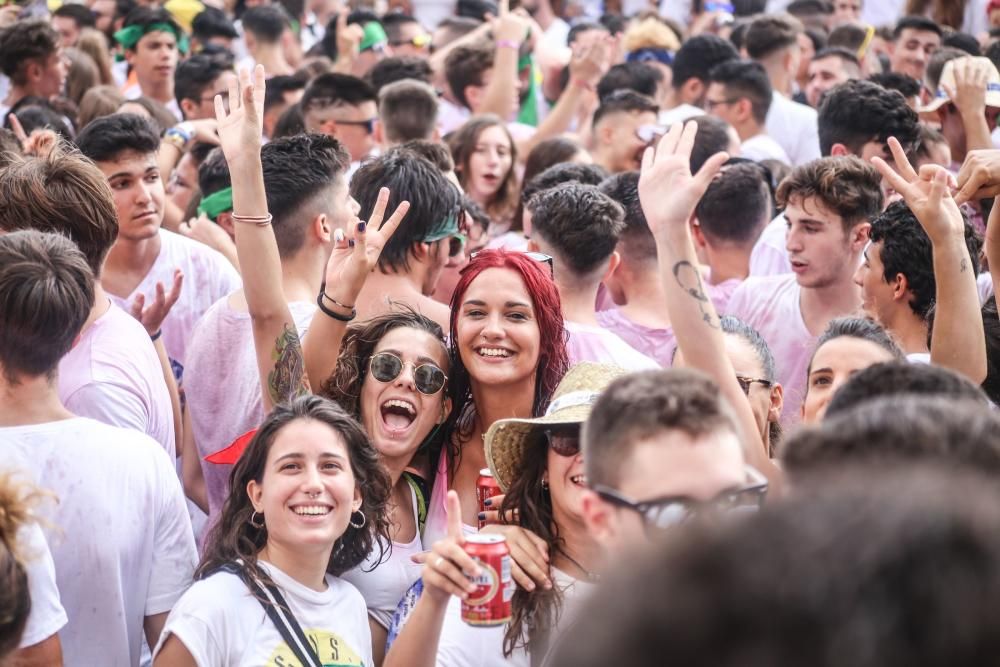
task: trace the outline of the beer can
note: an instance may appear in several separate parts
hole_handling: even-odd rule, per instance
[[[484,512],[490,509],[500,509],[498,508],[488,508],[485,504],[485,500],[501,494],[501,489],[498,483],[492,474],[489,468],[485,468],[480,471],[476,484],[479,507],[479,512]],[[483,520],[479,520],[479,529],[481,530],[487,523]]]
[[[462,618],[465,623],[477,626],[490,626],[503,625],[511,619],[511,601],[515,588],[511,572],[511,561],[510,552],[504,536],[490,533],[467,535],[464,550],[481,568],[481,574],[471,579],[477,588],[462,603]]]

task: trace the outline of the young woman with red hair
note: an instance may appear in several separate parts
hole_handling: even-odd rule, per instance
[[[565,332],[558,292],[551,275],[551,259],[541,255],[485,249],[476,255],[462,273],[451,300],[450,342],[452,371],[449,377],[449,393],[453,408],[448,421],[446,443],[438,460],[423,542],[428,546],[446,535],[445,497],[448,489],[456,489],[461,502],[463,528],[468,533],[475,533],[479,510],[475,486],[480,470],[487,467],[483,439],[490,426],[499,419],[542,416],[551,396],[568,367]]]

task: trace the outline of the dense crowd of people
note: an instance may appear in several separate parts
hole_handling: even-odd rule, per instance
[[[995,297],[1000,261],[1000,0],[389,0],[372,4],[334,0],[16,0],[0,6],[0,665],[397,667],[735,665],[974,666],[996,663],[1000,596],[1000,318]]]

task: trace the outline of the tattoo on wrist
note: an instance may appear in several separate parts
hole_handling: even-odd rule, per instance
[[[672,272],[679,286],[690,296],[696,300],[704,322],[709,326],[716,329],[720,328],[718,319],[710,309],[710,301],[705,292],[699,269],[690,262],[683,260],[676,263],[673,267]]]
[[[300,341],[296,330],[293,325],[286,323],[282,332],[276,340],[273,352],[274,365],[268,376],[268,390],[273,404],[284,403],[296,397],[309,393],[309,385],[305,373],[304,360]]]
[[[966,258],[962,258],[960,262],[960,273],[964,273],[966,272],[968,267],[968,263]]]

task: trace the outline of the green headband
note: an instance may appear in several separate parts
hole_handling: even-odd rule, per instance
[[[231,187],[227,187],[203,198],[200,203],[197,210],[200,215],[205,215],[214,222],[221,213],[233,210],[233,196]]]
[[[452,237],[459,236],[459,227],[457,215],[453,214],[444,220],[440,228],[424,237],[423,242],[429,243]]]
[[[145,26],[134,24],[121,29],[114,33],[114,38],[125,50],[133,50],[142,37],[150,32],[165,32],[173,34],[176,39],[178,51],[183,54],[188,53],[189,41],[187,35],[175,26],[164,22],[158,22]]]
[[[384,46],[388,41],[386,32],[378,22],[372,21],[364,25],[364,32],[363,37],[359,45],[359,50],[362,51],[373,48],[375,46],[380,44]]]

